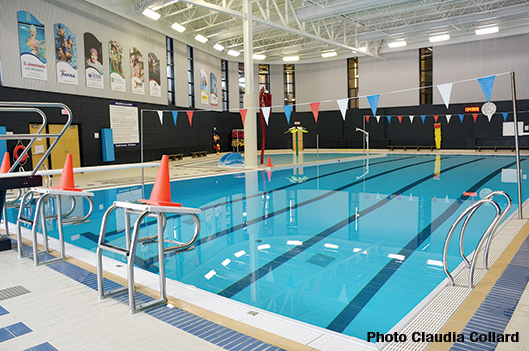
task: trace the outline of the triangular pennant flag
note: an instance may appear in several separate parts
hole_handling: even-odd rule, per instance
[[[380,199],[380,195],[381,194],[377,193],[376,198],[377,200]]]
[[[448,195],[446,195],[445,202],[445,203],[449,203],[450,201]]]
[[[508,112],[504,112],[502,113],[504,120],[505,122],[507,120]]]
[[[175,126],[177,122],[178,111],[172,111],[172,113]]]
[[[272,172],[273,171],[267,170],[264,172],[267,174],[268,182],[271,182]]]
[[[163,111],[157,111],[160,121],[161,125],[163,125]]]
[[[448,108],[449,107],[450,99],[451,92],[453,83],[446,83],[448,84],[437,85],[437,87],[442,97],[446,107]]]
[[[433,201],[433,202],[437,202],[437,199],[435,195],[434,194]]]
[[[336,101],[340,109],[342,116],[342,117],[345,122],[346,116],[347,107],[348,101],[349,99],[341,99]]]
[[[366,193],[366,194],[365,198],[368,199],[369,199],[369,193]]]
[[[479,78],[478,80],[487,100],[487,102],[490,102],[491,95],[494,82],[495,78],[495,76],[488,76],[490,77]]]
[[[402,121],[402,116],[398,116],[399,123],[403,122]]]
[[[379,94],[375,95],[367,96],[367,98],[368,100],[374,116],[375,114],[376,116],[376,111],[378,106],[379,96]]]
[[[457,201],[458,204],[462,204],[462,199],[460,196]]]
[[[349,302],[347,295],[346,288],[345,283],[338,298],[338,302],[345,303],[343,304],[348,304]]]
[[[391,117],[393,116],[386,116],[389,124],[390,122],[391,124]]]
[[[464,114],[459,114],[459,117],[462,124],[464,118]]]
[[[434,115],[434,119],[435,123],[437,123],[439,115]]]
[[[366,122],[369,123],[369,117],[371,116],[367,115],[364,117],[366,118]]]
[[[478,114],[472,114],[474,121],[475,123],[478,116]]]
[[[424,124],[426,116],[425,115],[421,115],[422,123]]]
[[[424,196],[422,193],[419,200],[420,202],[424,202],[425,201]]]
[[[391,194],[388,194],[387,198],[385,199],[390,200],[391,200]]]
[[[283,106],[284,110],[287,120],[287,124],[291,123],[290,122],[291,114],[293,106],[294,105],[285,105]],[[246,117],[246,112],[245,115]]]
[[[398,195],[398,200],[402,200],[401,194]]]
[[[451,118],[451,115],[446,115],[447,123],[449,123]]]
[[[380,120],[380,116],[375,116],[375,117],[377,121],[378,124]]]
[[[187,114],[190,126],[192,126],[193,111],[186,111],[186,115]]]
[[[490,123],[493,116],[493,114],[491,115],[487,115],[488,120]]]
[[[314,103],[310,103],[311,109],[313,113],[314,117],[314,118],[317,124],[319,111],[320,102],[316,102]]]
[[[269,120],[271,107],[262,107],[261,110],[262,110],[264,119],[266,123],[267,126]]]
[[[413,123],[414,116],[412,115],[409,116],[410,122],[411,123]]]
[[[243,123],[243,127],[245,125],[245,121],[247,113],[247,109],[240,109],[241,118]]]
[[[410,194],[409,199],[409,201],[413,201],[413,197],[411,192]]]

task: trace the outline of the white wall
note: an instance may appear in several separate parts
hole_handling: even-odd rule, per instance
[[[189,102],[188,95],[189,97],[188,73],[187,66],[188,62],[187,55],[187,45],[176,40],[173,40],[174,46],[174,59],[175,81],[175,106],[189,107]]]
[[[272,106],[276,106],[272,108],[272,112],[284,112],[283,106],[284,104],[284,80],[283,65],[270,65],[270,93],[272,96]]]

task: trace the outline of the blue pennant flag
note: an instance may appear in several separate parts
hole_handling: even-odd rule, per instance
[[[293,106],[294,105],[284,105],[284,110],[287,120],[287,124],[291,123],[290,122],[291,114]]]
[[[465,114],[459,114],[459,116],[461,123],[463,123],[464,115]]]
[[[175,126],[177,122],[178,111],[172,111],[172,113]]]
[[[478,80],[484,93],[488,103],[489,102],[490,102],[491,95],[494,82],[495,78],[495,76],[488,76],[490,77],[479,78]]]
[[[371,107],[372,111],[374,116],[376,116],[376,112],[378,105],[379,98],[379,94],[375,95],[367,96],[367,98]]]
[[[424,124],[426,116],[425,115],[421,115],[422,123]]]
[[[507,119],[507,117],[509,112],[502,112],[502,114],[505,122]]]
[[[391,123],[391,117],[393,116],[387,116],[388,122],[389,123]]]

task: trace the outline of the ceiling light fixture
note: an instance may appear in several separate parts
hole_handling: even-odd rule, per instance
[[[387,43],[388,47],[393,48],[403,47],[407,45],[407,42],[405,40],[402,40],[398,41]]]
[[[171,28],[181,33],[183,33],[186,29],[185,27],[175,22],[171,26]]]
[[[196,40],[202,43],[206,43],[208,40],[209,39],[199,34],[195,37],[195,41]]]
[[[215,50],[222,51],[224,50],[224,46],[221,45],[217,43],[217,45],[216,43],[213,47]]]
[[[262,54],[253,54],[253,59],[260,60],[264,60],[266,57],[266,55]]]
[[[160,14],[148,8],[147,8],[141,13],[144,15],[154,20],[158,20],[161,16]]]
[[[491,27],[487,27],[478,29],[475,30],[475,34],[478,35],[483,35],[496,33],[499,31],[499,27],[495,26]]]
[[[444,34],[440,35],[437,35],[429,37],[429,41],[432,42],[437,42],[446,41],[450,39],[450,35],[448,34]]]
[[[299,56],[290,56],[286,57],[283,57],[283,61],[288,62],[299,61]]]
[[[231,50],[232,49],[228,50],[227,54],[234,57],[238,57],[240,54],[240,52],[239,51]]]
[[[327,58],[337,56],[337,52],[335,51],[330,52],[323,53],[320,55],[324,58]]]

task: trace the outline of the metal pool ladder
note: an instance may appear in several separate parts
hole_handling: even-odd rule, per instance
[[[512,201],[508,194],[503,191],[493,191],[488,195],[470,206],[458,217],[448,232],[445,242],[443,252],[443,268],[452,286],[455,286],[454,279],[450,273],[447,266],[447,254],[450,241],[453,234],[459,223],[466,217],[461,229],[459,244],[460,255],[469,271],[468,288],[474,288],[473,280],[476,263],[479,254],[484,244],[485,246],[483,261],[483,269],[488,271],[488,257],[490,245],[498,227],[509,211],[512,205]],[[474,251],[471,263],[465,255],[463,247],[465,231],[471,218],[482,204],[489,203],[495,207],[496,214],[490,225],[480,239]],[[502,195],[507,198],[507,205],[503,212],[498,204],[492,198],[497,195]]]
[[[138,203],[116,201],[108,208],[103,216],[96,253],[97,258],[96,263],[97,267],[98,295],[100,299],[121,293],[128,289],[129,301],[129,313],[132,314],[167,302],[164,258],[166,253],[179,253],[195,249],[194,243],[198,237],[200,230],[200,222],[197,214],[201,213],[200,209],[184,207],[164,206],[154,206]],[[136,247],[139,243],[145,245],[153,243],[158,243],[159,280],[160,292],[160,298],[136,307],[135,296],[134,271],[134,262]],[[128,286],[105,292],[104,287],[102,254],[103,249],[127,257],[127,270]],[[173,214],[190,215],[194,221],[195,229],[192,238],[186,243],[165,239],[163,234],[166,224],[166,213]],[[125,248],[104,242],[109,215],[118,208],[123,209],[125,216]],[[139,234],[141,223],[147,217],[157,218],[157,234],[140,238]],[[131,234],[131,214],[138,215]],[[165,247],[165,242],[171,246]]]

